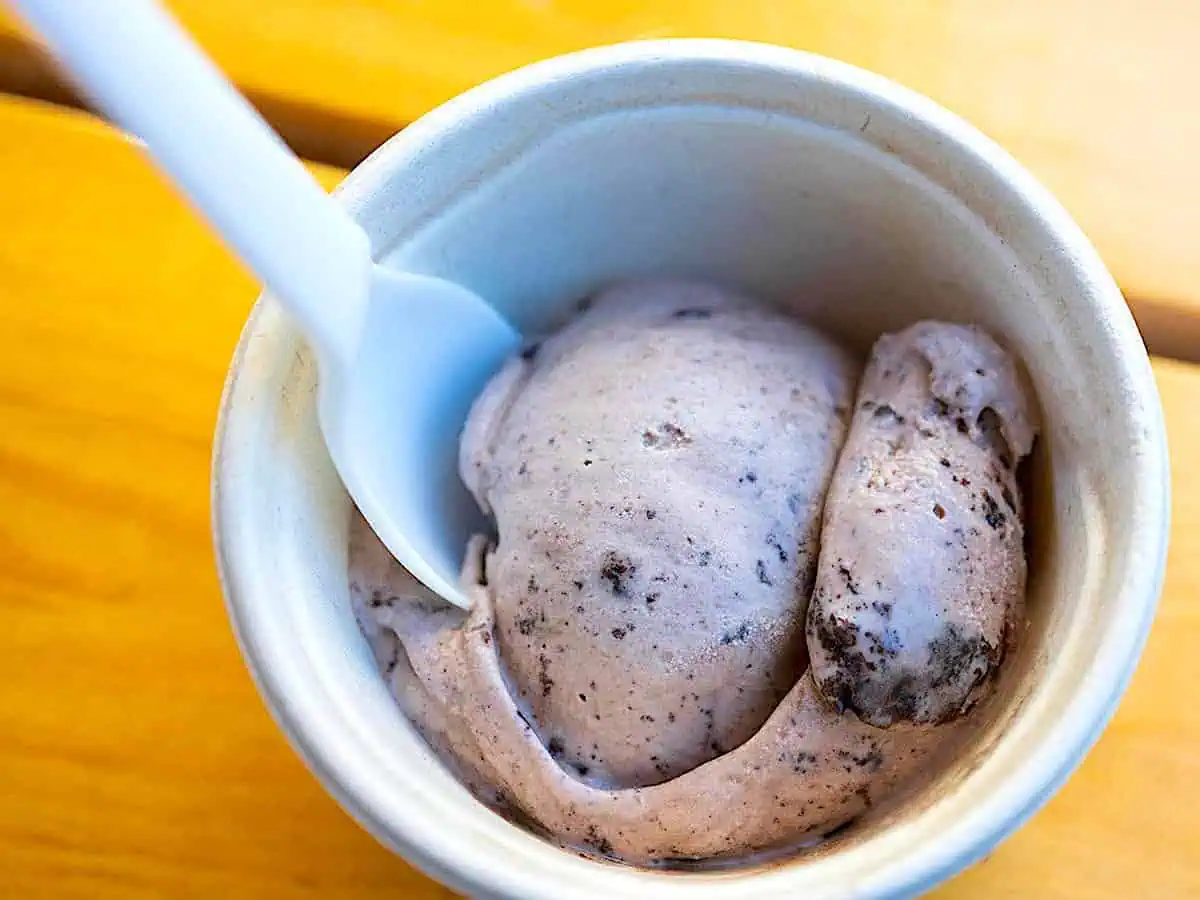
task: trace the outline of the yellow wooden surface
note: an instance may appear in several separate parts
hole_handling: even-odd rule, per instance
[[[290,751],[254,692],[226,623],[210,549],[208,507],[210,437],[225,369],[256,288],[126,141],[86,116],[8,99],[0,103],[0,455],[0,897],[436,898],[450,895],[382,849],[335,806]],[[1166,594],[1144,663],[1112,727],[1081,771],[1037,819],[986,861],[939,891],[942,898],[1180,897],[1200,894],[1200,707],[1190,700],[1200,623],[1200,467],[1200,422],[1191,410],[1200,389],[1200,366],[1156,362],[1175,454],[1175,526]],[[319,175],[332,184],[340,174],[326,168]]]
[[[972,121],[1007,147],[1056,193],[1090,233],[1130,297],[1152,345],[1172,354],[1200,358],[1200,330],[1178,310],[1200,310],[1200,257],[1194,242],[1200,227],[1200,123],[1194,95],[1200,80],[1200,5],[1193,0],[587,0],[253,0],[167,0],[189,28],[305,156],[350,165],[381,140],[437,103],[492,75],[556,53],[625,39],[683,36],[720,36],[771,41],[831,55],[883,73],[933,97]],[[59,89],[0,12],[0,88],[56,94]]]

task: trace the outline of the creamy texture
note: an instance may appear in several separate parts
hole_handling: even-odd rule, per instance
[[[1032,449],[1033,426],[1015,368],[1007,355],[979,328],[922,322],[876,343],[859,389],[853,425],[827,496],[817,577],[808,614],[808,638],[813,674],[824,695],[839,708],[849,709],[869,723],[885,727],[899,720],[930,725],[958,717],[981,696],[1004,656],[1006,638],[1023,604],[1026,573],[1020,493],[1015,464]]]
[[[740,744],[757,731],[805,667],[804,612],[812,582],[823,498],[849,418],[857,366],[845,352],[816,332],[787,317],[708,287],[664,282],[612,289],[565,329],[510,364],[475,404],[462,444],[461,469],[468,487],[497,523],[498,543],[486,562],[487,587],[495,609],[497,640],[518,694],[556,758],[597,782],[612,786],[642,786],[672,778]]]
[[[1010,472],[1028,450],[1033,426],[1010,360],[981,331],[926,323],[879,341],[856,402],[852,401],[857,364],[816,331],[744,299],[692,283],[638,283],[606,292],[564,329],[515,360],[492,382],[472,412],[462,444],[463,478],[498,525],[494,548],[478,540],[469,551],[464,574],[475,604],[469,615],[447,607],[408,577],[357,518],[350,547],[351,594],[356,612],[405,713],[474,792],[553,839],[636,864],[717,858],[800,844],[838,828],[929,768],[933,753],[963,728],[964,714],[997,665],[1025,581],[1018,493]],[[983,518],[1006,513],[1004,532],[966,533],[958,545],[945,533],[985,504]],[[973,649],[938,669],[925,659],[949,633]],[[978,492],[1004,461],[994,486],[985,488],[1002,506],[996,512]],[[943,457],[970,483],[945,482]],[[896,633],[895,647],[876,659],[876,645]]]
[[[933,729],[901,725],[886,729],[873,728],[823,702],[809,674],[802,675],[760,728],[744,744],[676,778],[653,786],[615,790],[599,787],[559,763],[513,696],[498,648],[493,604],[487,590],[474,591],[475,606],[467,616],[434,598],[391,559],[362,519],[355,517],[351,545],[351,597],[401,709],[470,790],[506,816],[564,845],[633,864],[655,865],[740,858],[750,853],[800,846],[834,832],[906,784],[961,727],[957,722]]]

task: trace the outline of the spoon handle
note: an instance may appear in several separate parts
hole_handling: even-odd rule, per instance
[[[143,140],[152,157],[186,193],[232,248],[296,317],[319,350],[343,357],[355,344],[366,305],[371,274],[369,238],[321,188],[283,142],[176,23],[154,0],[16,0],[15,7],[46,39],[53,53],[111,119]]]

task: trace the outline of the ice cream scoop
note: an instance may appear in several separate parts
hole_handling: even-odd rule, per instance
[[[1030,452],[1034,433],[1034,414],[1011,358],[982,330],[965,326],[924,321],[876,343],[859,388],[853,424],[827,495],[819,566],[808,616],[808,643],[815,681],[832,704],[882,728],[898,722],[937,724],[962,715],[984,691],[999,666],[1024,598],[1026,573],[1021,492],[1016,480],[1016,465]]]
[[[802,624],[817,557],[817,537],[824,494],[847,429],[857,361],[829,338],[789,316],[730,292],[692,282],[638,282],[604,291],[570,325],[511,361],[473,407],[462,443],[462,476],[483,508],[495,517],[498,539],[484,566],[500,646],[520,700],[561,762],[615,787],[665,781],[725,752],[753,735],[807,665]]]

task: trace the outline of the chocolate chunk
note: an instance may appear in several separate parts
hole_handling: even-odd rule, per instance
[[[626,557],[621,555],[614,551],[608,551],[603,560],[600,572],[601,578],[609,582],[612,591],[615,595],[623,596],[628,593],[630,584],[636,573],[637,569],[636,565]]]

